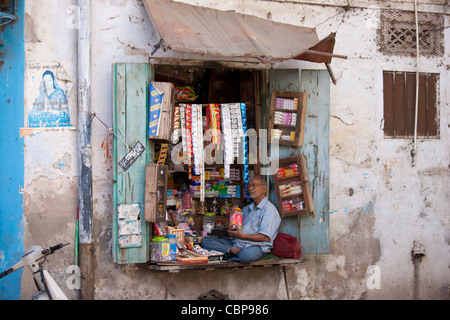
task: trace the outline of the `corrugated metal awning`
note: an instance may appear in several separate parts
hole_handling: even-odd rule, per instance
[[[333,56],[334,40],[334,33],[320,42],[316,33],[315,29],[311,28],[279,23],[253,16],[240,14],[233,11],[223,11],[195,6],[183,3],[166,0],[143,0],[151,22],[159,40],[153,54],[160,48],[169,49],[179,52],[184,52],[220,57],[253,58],[263,62],[279,61],[293,59],[327,63],[331,62]]]

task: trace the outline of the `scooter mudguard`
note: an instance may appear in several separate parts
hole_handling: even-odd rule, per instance
[[[64,293],[57,284],[56,282],[46,270],[43,270],[45,279],[47,284],[47,286],[54,301],[55,300],[68,300],[67,296]],[[48,295],[47,298],[48,300]]]

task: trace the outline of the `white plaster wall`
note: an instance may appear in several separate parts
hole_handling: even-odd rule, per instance
[[[77,202],[77,138],[76,127],[36,132],[24,132],[24,185],[23,189],[24,199],[24,245],[25,249],[32,245],[38,245],[44,247],[70,242],[70,245],[48,259],[46,265],[58,283],[66,290],[65,282],[67,278],[66,269],[73,264],[73,249]],[[26,63],[47,62],[56,62],[61,65],[56,74],[59,83],[64,82],[71,88],[67,96],[71,113],[71,123],[76,126],[77,105],[76,90],[76,34],[75,29],[68,28],[68,20],[70,16],[67,10],[75,2],[68,0],[41,0],[39,1],[25,1],[25,52]],[[22,280],[22,299],[29,299],[36,290],[31,276],[28,270],[24,270]],[[26,91],[24,104],[36,97],[31,93]],[[73,292],[64,290],[69,297],[74,298]],[[24,128],[27,124],[27,119],[25,114]]]
[[[446,29],[446,50],[444,58],[420,58],[421,72],[435,72],[440,74],[440,139],[418,139],[415,167],[411,165],[411,140],[384,139],[382,127],[383,109],[382,70],[416,71],[415,57],[393,57],[381,55],[377,50],[375,42],[378,9],[374,0],[370,9],[356,8],[345,9],[346,1],[326,2],[326,6],[310,5],[311,1],[256,1],[182,0],[187,3],[250,14],[286,23],[315,27],[320,38],[337,31],[335,53],[349,56],[347,60],[333,59],[332,66],[338,82],[331,87],[330,152],[330,254],[308,256],[305,264],[287,269],[291,299],[332,299],[389,298],[409,299],[413,297],[414,286],[418,286],[420,299],[448,298],[450,243],[448,205],[449,197],[449,91],[449,49],[450,29]],[[73,215],[76,209],[77,190],[76,167],[76,130],[63,130],[25,136],[25,209],[27,242],[46,242],[73,236]],[[94,240],[96,247],[96,276],[95,291],[97,299],[163,299],[168,274],[148,271],[139,266],[121,266],[113,264],[111,256],[112,236],[112,136],[100,122],[94,119],[92,125],[94,216]],[[140,0],[94,0],[92,9],[92,109],[108,126],[112,124],[111,69],[114,62],[147,62],[151,50],[152,32],[145,9]],[[63,64],[76,89],[76,29],[69,28],[72,14],[68,8],[77,2],[66,0],[28,0],[27,5],[27,62],[57,61]],[[253,290],[229,271],[210,274],[191,272],[172,276],[169,299],[188,299],[214,288],[238,299],[258,299],[261,291],[266,299],[286,299],[282,270],[275,268],[269,272],[242,272],[241,277],[258,277],[258,283]],[[420,265],[420,279],[414,279],[411,251],[414,239],[420,241],[427,251]],[[371,264],[380,268],[381,289],[369,289],[366,284],[370,274],[365,273]],[[321,65],[304,62],[284,62],[276,66],[282,68],[324,69]],[[71,252],[55,263],[58,279],[65,280],[64,268],[71,260]],[[393,7],[411,9],[411,2],[391,1]],[[429,2],[422,8],[434,11],[443,10]],[[61,159],[67,159],[68,166],[62,170],[58,164]],[[28,293],[33,284],[24,280],[24,291]],[[260,283],[261,279],[271,279],[266,286]],[[74,89],[70,100],[76,102],[76,93]],[[445,25],[450,25],[447,15]],[[40,229],[47,227],[46,234]]]

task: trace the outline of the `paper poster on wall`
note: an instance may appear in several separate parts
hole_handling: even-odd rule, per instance
[[[118,207],[118,222],[119,248],[129,248],[138,247],[142,246],[142,235],[140,215],[140,204],[119,204]]]
[[[27,92],[27,103],[26,107],[27,109],[28,127],[33,128],[58,127],[66,127],[70,126],[70,107],[68,99],[68,95],[71,88],[71,81],[68,81],[65,71],[61,68],[60,63],[46,63],[41,62],[37,63],[27,63],[26,70]]]

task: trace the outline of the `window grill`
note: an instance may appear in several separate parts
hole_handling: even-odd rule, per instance
[[[403,55],[416,54],[416,33],[415,16],[414,12],[399,11],[393,10],[382,10],[380,18],[380,27],[378,30],[378,38],[377,40],[380,51],[386,54],[392,54]],[[443,42],[444,38],[444,16],[432,13],[418,13],[419,33],[419,49],[421,54],[428,55],[442,56],[444,52]]]

